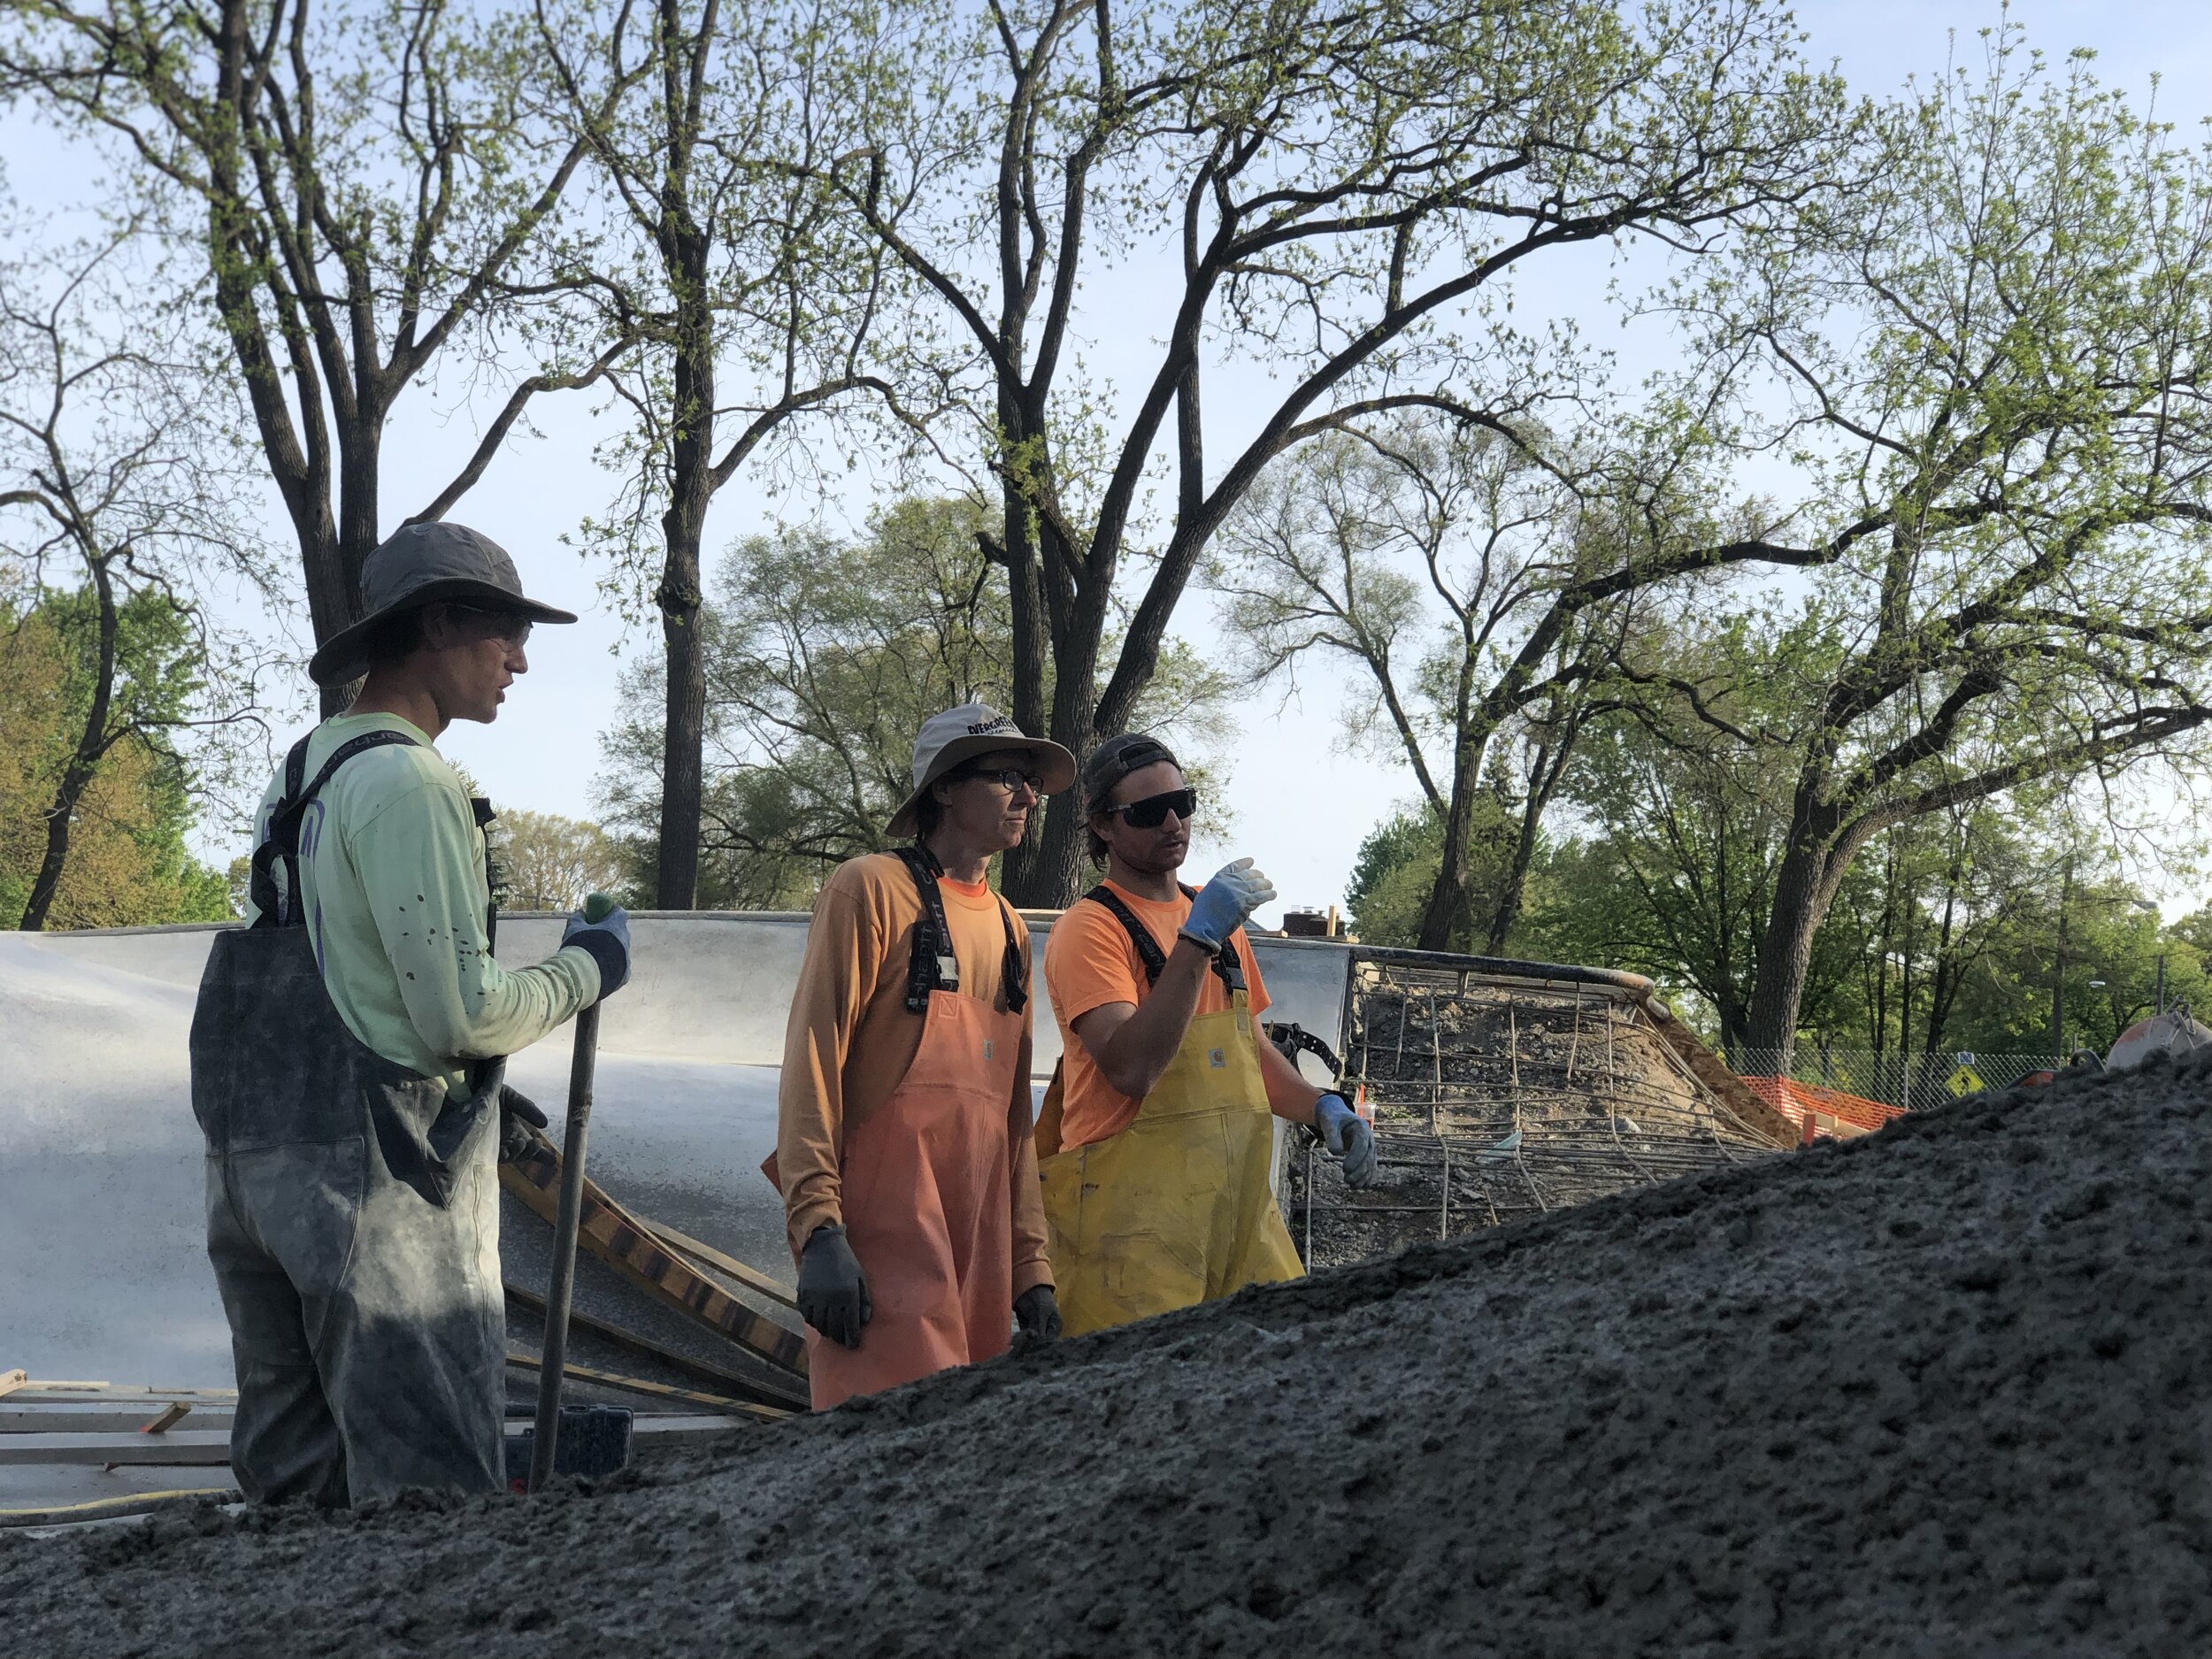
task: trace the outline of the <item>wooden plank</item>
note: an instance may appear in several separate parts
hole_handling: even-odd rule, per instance
[[[196,1402],[234,1402],[238,1391],[229,1388],[189,1389],[146,1386],[119,1387],[104,1384],[77,1382],[50,1382],[34,1379],[12,1396],[16,1403],[38,1402],[104,1403],[156,1408],[174,1399]]]
[[[661,1240],[698,1262],[725,1274],[743,1287],[796,1312],[795,1295],[763,1272],[669,1225],[641,1217],[642,1224]]]
[[[226,1465],[229,1460],[229,1432],[211,1429],[179,1431],[154,1438],[131,1431],[104,1433],[25,1432],[0,1436],[0,1465],[45,1464],[152,1465]]]
[[[68,1402],[23,1402],[19,1398],[0,1404],[0,1435],[33,1432],[137,1432],[146,1417],[144,1407],[127,1403]],[[229,1405],[196,1408],[190,1419],[195,1427],[229,1429],[234,1417]]]
[[[760,1403],[797,1409],[806,1409],[811,1402],[806,1384],[798,1378],[772,1382],[749,1377],[685,1354],[619,1325],[572,1309],[571,1325],[593,1333],[633,1353],[656,1360],[688,1377],[715,1384],[732,1394]],[[527,1310],[542,1315],[547,1308],[542,1297],[510,1281],[504,1286],[506,1296]]]
[[[144,1424],[138,1432],[144,1434],[153,1435],[165,1433],[194,1409],[189,1402],[176,1400],[166,1404],[155,1417]]]
[[[794,1414],[786,1409],[675,1386],[569,1363],[564,1365],[564,1375],[598,1386],[761,1421],[779,1421]],[[511,1367],[536,1371],[542,1368],[542,1356],[510,1351],[506,1363]]]
[[[27,1371],[19,1368],[0,1373],[0,1396],[4,1396],[27,1386],[28,1380]]]
[[[119,1433],[22,1433],[0,1437],[0,1466],[40,1465],[128,1465],[221,1466],[229,1462],[229,1433],[225,1430],[185,1430],[151,1438],[132,1431]],[[718,1440],[748,1426],[742,1420],[721,1413],[641,1415],[633,1423],[633,1442],[652,1447],[684,1445]],[[527,1419],[512,1419],[505,1426],[509,1436],[518,1435],[531,1426]]]
[[[808,1366],[803,1338],[738,1302],[655,1237],[649,1226],[614,1202],[587,1177],[580,1221],[579,1243],[637,1287],[787,1371],[803,1377]],[[561,1157],[541,1132],[536,1132],[529,1150],[519,1159],[499,1165],[502,1184],[541,1218],[551,1224],[557,1214]]]

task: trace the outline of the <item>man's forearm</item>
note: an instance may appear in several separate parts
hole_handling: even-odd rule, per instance
[[[1097,1056],[1101,1070],[1118,1092],[1135,1099],[1148,1094],[1170,1065],[1188,1029],[1211,958],[1201,945],[1179,938],[1159,979],[1148,995],[1110,1036]]]
[[[1256,1027],[1254,1034],[1263,1079],[1272,1114],[1296,1125],[1310,1125],[1316,1121],[1316,1104],[1322,1094]]]

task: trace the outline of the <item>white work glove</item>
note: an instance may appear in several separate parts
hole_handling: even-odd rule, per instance
[[[1259,908],[1277,897],[1276,890],[1248,856],[1225,865],[1198,894],[1179,934],[1199,943],[1217,955],[1233,932]]]

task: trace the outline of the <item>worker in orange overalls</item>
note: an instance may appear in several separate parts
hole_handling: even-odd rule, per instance
[[[1028,928],[987,882],[990,857],[1019,843],[1041,797],[1073,781],[1073,756],[977,703],[926,721],[914,748],[911,793],[889,822],[888,833],[914,844],[846,861],[827,879],[817,902],[789,1018],[780,1085],[778,1149],[764,1167],[783,1194],[808,1340],[812,1404],[818,1409],[1004,1352],[1018,1320],[1024,1334],[1045,1340],[1060,1334],[1032,1134],[1030,964]]]

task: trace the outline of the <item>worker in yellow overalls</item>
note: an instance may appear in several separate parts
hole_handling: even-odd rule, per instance
[[[1064,1060],[1039,1117],[1037,1134],[1048,1243],[1067,1333],[1078,1334],[1225,1295],[1248,1284],[1294,1279],[1303,1271],[1270,1187],[1274,1117],[1312,1128],[1356,1187],[1373,1177],[1373,1131],[1338,1093],[1316,1090],[1266,1040],[1257,1023],[1270,1002],[1242,925],[1275,892],[1248,858],[1236,861],[1195,892],[1178,881],[1198,802],[1171,752],[1152,737],[1131,733],[1110,740],[1092,755],[1079,780],[1092,857],[1106,878],[1055,924],[1046,951],[1046,979],[1064,1041]]]

